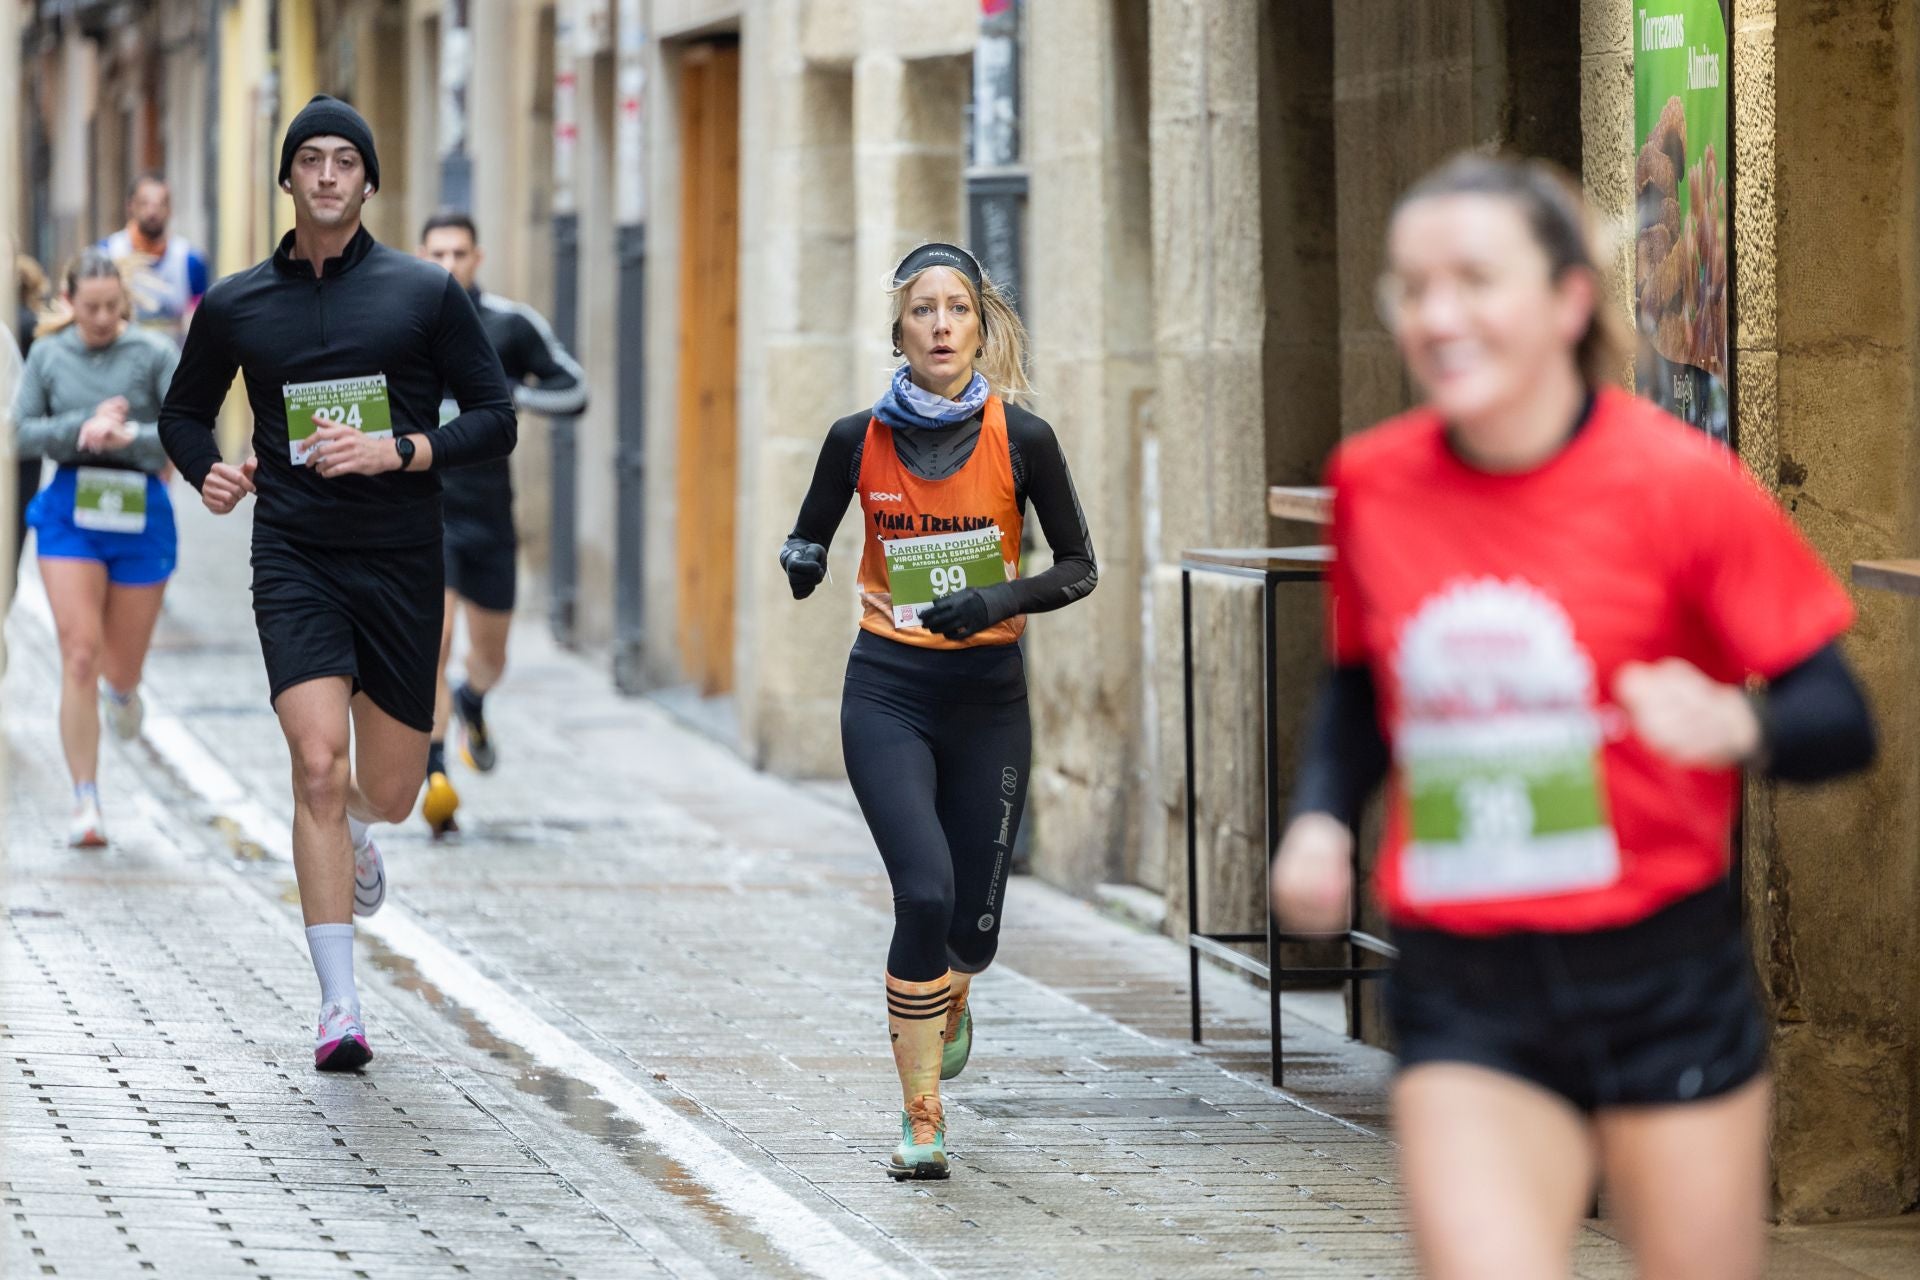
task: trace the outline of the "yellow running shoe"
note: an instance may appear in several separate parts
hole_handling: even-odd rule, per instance
[[[437,771],[429,775],[421,812],[436,838],[458,831],[454,816],[459,804],[459,798],[446,773]]]

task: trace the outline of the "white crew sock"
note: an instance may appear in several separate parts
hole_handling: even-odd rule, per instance
[[[369,840],[371,824],[358,820],[349,813],[347,819],[352,847],[357,852],[364,848]]]
[[[341,1002],[358,1012],[359,1004],[354,978],[352,947],[355,929],[351,923],[308,926],[305,930],[314,967],[321,985],[322,1004]]]

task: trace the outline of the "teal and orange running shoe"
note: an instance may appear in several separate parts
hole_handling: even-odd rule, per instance
[[[901,1114],[902,1139],[891,1159],[888,1172],[896,1180],[943,1180],[951,1176],[944,1145],[945,1127],[942,1106],[937,1096],[928,1094],[914,1099]]]

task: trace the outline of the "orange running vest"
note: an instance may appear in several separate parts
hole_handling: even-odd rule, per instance
[[[864,530],[859,582],[862,604],[861,629],[916,647],[947,650],[1014,644],[1024,631],[1025,615],[1014,616],[962,640],[949,640],[921,627],[899,629],[894,626],[884,547],[886,541],[976,529],[988,523],[998,525],[1007,579],[1017,578],[1023,522],[1015,490],[1004,408],[999,396],[990,396],[984,406],[982,426],[973,453],[961,469],[943,480],[927,480],[912,474],[900,460],[893,444],[893,430],[875,417],[869,422],[862,453],[858,483]]]

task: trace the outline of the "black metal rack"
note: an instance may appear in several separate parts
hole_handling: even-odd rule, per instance
[[[1277,585],[1321,582],[1333,555],[1331,546],[1277,548],[1188,550],[1181,560],[1185,820],[1191,1032],[1194,1043],[1201,1042],[1201,956],[1210,956],[1268,982],[1273,1084],[1284,1083],[1280,992],[1284,986],[1336,979],[1352,983],[1384,976],[1388,969],[1362,965],[1363,952],[1391,961],[1398,953],[1389,943],[1359,929],[1359,878],[1356,870],[1353,915],[1344,934],[1300,935],[1280,931],[1268,900],[1265,932],[1208,932],[1201,928],[1197,856],[1197,799],[1192,608],[1192,575],[1200,572],[1262,581],[1262,719],[1264,738],[1262,765],[1265,807],[1265,845],[1270,862],[1280,834],[1279,789],[1277,776],[1278,731],[1274,714],[1277,678],[1276,633]],[[1345,966],[1285,967],[1280,944],[1292,941],[1324,941],[1330,938],[1345,942],[1348,962]],[[1348,1035],[1361,1036],[1361,1003],[1356,990],[1348,1005]],[[1265,943],[1268,959],[1265,964],[1239,951],[1235,944]]]

